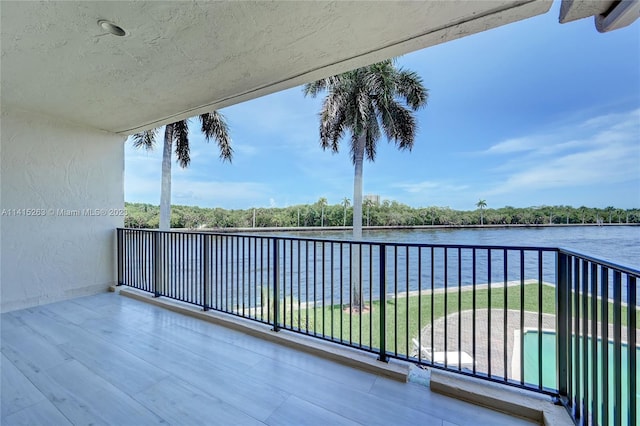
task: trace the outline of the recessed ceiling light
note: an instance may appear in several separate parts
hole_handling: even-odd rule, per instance
[[[99,26],[108,32],[116,36],[122,36],[126,35],[126,33],[124,29],[112,22],[105,20],[99,20],[98,23]]]

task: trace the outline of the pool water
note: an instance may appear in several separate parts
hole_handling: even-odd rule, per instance
[[[542,332],[542,386],[548,388],[557,389],[556,368],[557,363],[556,356],[556,337],[554,332]],[[524,365],[524,382],[538,386],[539,371],[538,352],[538,331],[525,331],[523,339],[524,345],[522,352]],[[629,394],[628,345],[623,344],[621,352],[622,404],[619,408],[622,412],[622,424],[640,424],[640,418],[631,423],[628,418]],[[609,423],[613,422],[614,409],[613,374],[613,342],[609,341],[608,347],[609,394]],[[589,350],[588,361],[588,389],[591,390],[592,381],[591,372],[592,356]],[[597,360],[601,360],[602,354],[601,343],[597,344]],[[602,392],[598,388],[597,404],[602,405]],[[598,366],[598,380],[601,381],[602,373],[602,367],[601,362]],[[640,406],[640,392],[635,395],[637,406]],[[636,347],[636,359],[640,359],[640,347]],[[636,383],[640,382],[640,376],[636,370]],[[580,351],[582,347],[582,337],[578,341]],[[593,395],[589,395],[589,398],[593,404]],[[601,416],[602,411],[600,408],[597,415]],[[591,345],[591,337],[586,344]],[[580,388],[584,389],[584,382]]]

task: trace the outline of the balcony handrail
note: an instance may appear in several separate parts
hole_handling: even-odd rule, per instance
[[[177,234],[209,235],[216,236],[258,237],[268,239],[281,239],[320,242],[348,243],[362,245],[379,245],[409,247],[459,248],[466,249],[486,249],[499,250],[507,248],[512,249],[539,250],[553,252],[560,250],[556,247],[544,246],[520,246],[484,245],[454,244],[412,243],[401,243],[388,241],[361,239],[357,240],[343,239],[336,239],[321,237],[304,237],[292,235],[276,235],[270,232],[269,235],[251,232],[231,233],[216,231],[190,230],[192,229],[179,230],[161,231],[157,229],[139,228],[116,228],[116,230],[132,230],[150,232]]]
[[[597,264],[610,269],[618,270],[621,272],[640,279],[640,269],[636,269],[609,261],[598,258],[594,256],[581,253],[574,250],[563,248],[557,248],[558,252],[580,258]]]

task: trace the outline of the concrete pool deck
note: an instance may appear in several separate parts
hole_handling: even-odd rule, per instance
[[[475,356],[473,351],[474,331],[473,310],[467,310],[450,314],[446,318],[446,329],[447,341],[446,350],[465,352],[474,357],[476,371],[489,374],[494,377],[519,381],[521,377],[520,372],[521,352],[519,335],[522,330],[539,330],[539,317],[537,313],[531,312],[524,312],[524,324],[521,323],[520,311],[514,310],[507,310],[506,333],[505,335],[504,309],[490,309],[490,315],[488,309],[475,309],[475,341],[476,345]],[[433,322],[433,352],[445,351],[445,318],[441,317]],[[542,324],[541,331],[556,331],[556,315],[542,314]],[[426,325],[421,332],[421,341],[422,347],[431,350],[431,341],[432,325]],[[623,344],[627,341],[628,328],[623,326],[621,330]],[[613,336],[613,325],[609,324],[609,337]],[[598,337],[601,337],[601,324],[597,323]],[[640,342],[640,330],[636,330],[636,339]],[[449,360],[449,364],[453,365],[457,364],[457,360]],[[591,330],[591,321],[587,321],[587,329]],[[460,321],[460,339],[458,339],[458,325]],[[491,316],[491,327],[489,327],[489,315]],[[489,371],[489,358],[491,362],[491,371]],[[503,343],[506,335],[506,345]]]

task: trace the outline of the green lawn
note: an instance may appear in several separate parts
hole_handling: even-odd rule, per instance
[[[311,308],[291,311],[287,300],[287,308],[283,320],[286,327],[296,328],[350,343],[355,346],[361,345],[376,348],[380,348],[380,301],[373,301],[371,311],[360,314],[351,314],[339,305]],[[431,323],[432,315],[434,320],[443,317],[445,313],[445,293],[435,293],[419,296],[402,297],[387,300],[386,307],[387,331],[386,340],[387,350],[401,354],[411,354],[411,339],[417,337],[421,329]],[[460,301],[458,291],[446,294],[447,314],[456,313],[460,310],[468,310],[473,308],[473,292],[469,290],[460,291]],[[524,311],[537,312],[539,304],[539,285],[527,283],[524,287]],[[555,314],[555,288],[548,285],[541,285],[542,299],[541,304],[543,313]],[[521,286],[512,286],[506,288],[506,305],[508,309],[521,310]],[[502,309],[505,305],[505,288],[492,288],[490,306],[495,309]],[[489,304],[489,289],[476,290],[475,309],[485,309]],[[627,308],[622,306],[622,324],[627,325]],[[613,306],[609,302],[609,322],[613,321]],[[279,318],[283,317],[282,306]],[[592,317],[590,308],[587,317]],[[640,328],[640,317],[637,323]],[[590,296],[587,303],[590,305]]]

